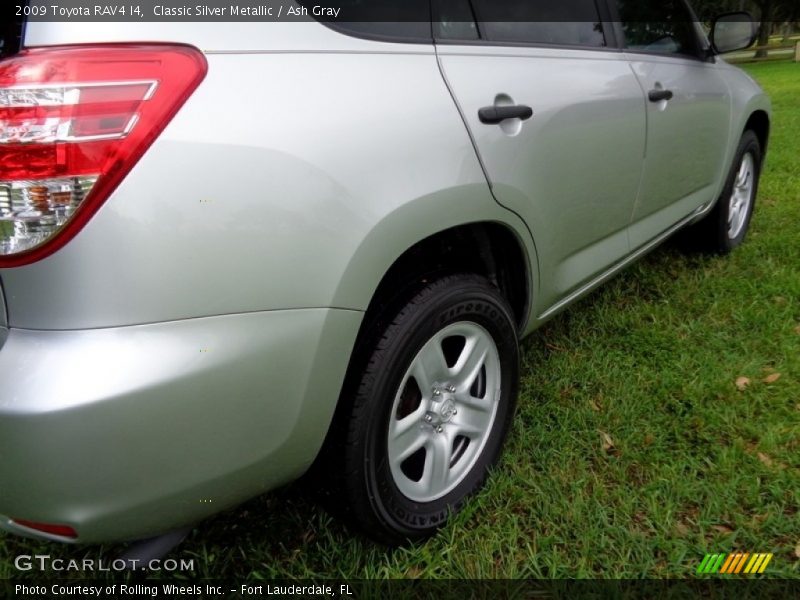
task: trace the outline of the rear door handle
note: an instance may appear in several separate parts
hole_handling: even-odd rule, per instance
[[[517,118],[523,120],[527,120],[533,116],[533,111],[531,107],[524,105],[514,105],[510,106],[492,106],[481,108],[478,112],[479,119],[484,124],[498,124],[507,119],[512,119]]]
[[[648,92],[648,97],[651,102],[658,102],[666,100],[671,100],[675,94],[670,90],[659,89],[655,89]]]

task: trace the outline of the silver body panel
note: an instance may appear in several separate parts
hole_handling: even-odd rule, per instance
[[[731,101],[729,89],[716,64],[680,58],[631,54],[626,57],[642,86],[644,92],[661,87],[673,91],[674,97],[668,102],[648,103],[648,136],[642,177],[631,229],[631,246],[640,247],[662,231],[664,223],[676,222],[702,205],[712,202],[718,194],[718,183],[727,169],[724,159],[726,150],[730,142]]]
[[[350,356],[345,340],[354,340],[362,317],[359,312],[316,309],[254,313],[112,329],[48,332],[13,329],[0,355],[0,381],[4,382],[0,405],[0,506],[7,517],[71,524],[84,542],[146,537],[214,513],[298,477],[312,462],[326,433],[339,391],[328,383],[342,379]],[[5,528],[20,531],[5,520]]]
[[[0,271],[0,509],[0,526],[19,534],[34,534],[7,521],[10,517],[75,526],[81,542],[143,538],[197,520],[300,476],[314,459],[330,422],[361,321],[380,281],[398,257],[421,240],[464,223],[499,223],[511,231],[525,253],[530,303],[523,334],[529,332],[646,251],[679,226],[704,214],[718,195],[746,120],[756,110],[769,111],[769,101],[747,75],[721,62],[677,66],[693,73],[707,100],[670,121],[647,104],[643,92],[654,77],[681,79],[681,74],[656,74],[652,61],[618,52],[399,44],[352,38],[315,23],[135,24],[28,23],[26,46],[103,42],[163,41],[192,44],[207,53],[208,77],[82,232],[59,252],[33,265]],[[674,165],[663,157],[687,145],[678,137],[650,151],[648,129],[701,128],[693,170],[669,198],[657,195]],[[531,105],[535,116],[515,135],[477,122],[476,109],[491,104],[498,93]]]
[[[2,282],[0,282],[0,348],[1,350],[8,334],[8,321],[7,316],[4,296],[3,291]]]
[[[541,307],[550,305],[629,253],[628,229],[640,181],[641,159],[645,150],[647,128],[641,90],[633,73],[618,52],[562,49],[444,46],[439,51],[442,68],[473,135],[498,201],[524,218],[538,247],[543,286],[538,299]],[[482,124],[477,117],[480,107],[492,105],[500,94],[509,102],[531,105],[535,115],[512,132],[500,126]]]
[[[507,220],[509,214],[493,201],[468,136],[439,73],[433,47],[386,44],[389,54],[348,50],[353,39],[314,24],[324,38],[334,36],[326,51],[288,52],[208,55],[209,73],[203,83],[86,229],[61,252],[36,264],[3,272],[12,326],[35,329],[69,329],[119,326],[214,315],[290,308],[331,307],[365,310],[380,279],[395,259],[415,241],[464,221]],[[386,119],[385,114],[413,114],[414,128],[404,119]],[[512,224],[520,237],[528,234],[520,221]],[[52,289],[70,290],[67,294],[53,295]]]

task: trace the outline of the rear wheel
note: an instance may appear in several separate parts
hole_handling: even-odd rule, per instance
[[[485,279],[471,275],[455,275],[427,284],[379,331],[367,342],[366,363],[345,389],[334,427],[322,455],[332,486],[328,497],[338,510],[371,537],[390,545],[423,538],[435,532],[483,484],[489,468],[497,461],[515,406],[518,372],[518,343],[512,315],[502,295]]]
[[[691,243],[703,250],[724,254],[739,246],[744,241],[750,225],[758,189],[761,168],[762,154],[759,141],[754,132],[748,130],[742,137],[723,191],[714,208],[705,218],[688,229],[685,234]]]

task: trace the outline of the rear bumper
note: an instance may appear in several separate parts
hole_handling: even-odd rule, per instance
[[[11,329],[0,353],[0,513],[0,528],[28,536],[33,532],[12,523],[9,518],[68,525],[78,532],[77,542],[115,541],[149,537],[195,521],[298,477],[314,459],[329,425],[362,315],[354,311],[311,309],[244,314],[111,329],[76,331],[35,331]]]

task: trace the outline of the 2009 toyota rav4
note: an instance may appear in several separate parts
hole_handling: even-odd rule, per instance
[[[770,126],[770,102],[752,79],[716,55],[752,43],[755,26],[746,14],[727,15],[714,22],[709,40],[683,0],[471,0],[405,0],[396,22],[61,23],[30,19],[24,31],[6,34],[0,66],[0,280],[0,512],[5,530],[54,540],[88,542],[140,539],[179,528],[299,477],[314,465],[332,504],[377,539],[391,543],[428,536],[478,489],[497,460],[515,408],[519,339],[678,230],[688,226],[697,242],[722,253],[739,246],[748,230]]]

